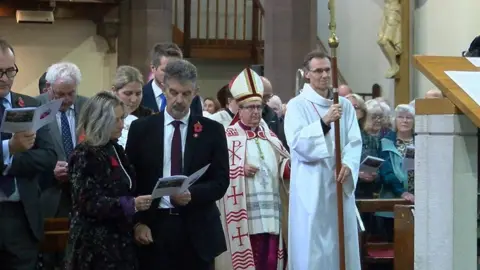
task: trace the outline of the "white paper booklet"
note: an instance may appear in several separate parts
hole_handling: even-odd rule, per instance
[[[414,156],[415,158],[415,149],[413,146],[409,146],[406,150],[404,159],[403,163],[403,167],[405,171],[410,171],[415,169]]]
[[[152,199],[156,199],[161,197],[166,196],[174,195],[183,193],[203,175],[209,168],[210,163],[196,172],[189,176],[179,175],[161,178],[159,179],[152,192]]]
[[[360,171],[368,173],[373,173],[377,172],[377,171],[383,163],[384,161],[383,159],[371,156],[367,156],[362,162],[360,165]]]
[[[445,71],[446,74],[474,101],[480,106],[480,72],[468,71]]]
[[[479,67],[480,67],[480,57],[467,57],[467,58],[474,66]]]
[[[56,119],[56,114],[60,108],[62,103],[63,99],[57,99],[38,107],[14,108],[6,109],[1,123],[0,130],[1,132],[10,133],[14,133],[26,131],[30,131],[35,132],[42,127],[48,124]]]

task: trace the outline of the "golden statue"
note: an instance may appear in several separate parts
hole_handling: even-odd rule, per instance
[[[390,67],[387,71],[385,76],[388,78],[393,78],[398,72],[400,68],[397,58],[402,52],[401,39],[401,5],[400,0],[385,0],[384,12],[382,21],[381,28],[378,35],[379,37],[377,42],[389,62]]]

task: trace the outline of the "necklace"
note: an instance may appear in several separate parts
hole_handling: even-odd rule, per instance
[[[258,136],[254,139],[256,144],[256,145],[260,155],[261,160],[264,160],[264,155],[262,149],[261,149],[259,140]]]

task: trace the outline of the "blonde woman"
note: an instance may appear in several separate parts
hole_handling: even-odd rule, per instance
[[[134,197],[136,183],[134,171],[127,158],[122,147],[117,142],[123,128],[125,112],[125,106],[115,95],[108,91],[104,91],[97,94],[86,102],[82,110],[78,123],[78,131],[84,133],[85,140],[76,146],[68,163],[68,178],[71,185],[73,205],[72,209],[68,243],[66,251],[66,270],[88,270],[92,269],[113,270],[134,270],[138,269],[133,233],[134,217],[135,212],[149,210],[152,200],[150,195]]]
[[[143,96],[142,92],[143,82],[143,77],[140,71],[134,67],[130,66],[121,66],[117,69],[113,83],[112,90],[119,99],[125,104],[127,116],[124,121],[124,127],[118,143],[124,147],[125,147],[129,128],[132,122],[140,117],[147,116],[152,114],[151,110],[140,106]]]

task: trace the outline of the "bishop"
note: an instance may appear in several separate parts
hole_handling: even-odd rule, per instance
[[[238,105],[238,112],[233,120],[232,125],[226,129],[227,140],[229,151],[230,179],[230,186],[221,202],[224,206],[225,214],[226,233],[231,260],[229,269],[270,270],[284,269],[284,262],[285,258],[282,235],[282,229],[280,189],[290,174],[289,154],[281,142],[262,119],[262,104],[263,84],[260,76],[250,69],[244,69],[231,84],[230,90]]]

